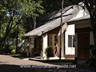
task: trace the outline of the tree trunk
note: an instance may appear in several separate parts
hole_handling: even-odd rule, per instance
[[[7,40],[9,33],[10,35],[12,25],[11,24],[13,20],[13,17],[10,17],[9,21],[6,27],[6,32],[5,32],[3,37],[1,38],[0,39],[0,47],[3,48],[6,43],[6,38]]]
[[[29,47],[29,50],[31,50],[29,51],[30,52],[30,56],[34,56],[34,47],[35,47],[34,45],[35,45],[36,42],[35,37],[29,37],[29,39],[32,39],[28,41],[32,41],[33,43],[32,43],[33,47],[31,48]],[[35,29],[36,28],[36,17],[35,16],[32,16],[32,19],[33,19],[33,29]],[[30,45],[31,45],[31,42]],[[33,41],[32,40],[33,40]]]
[[[33,25],[34,25],[33,29],[37,28],[36,27],[36,17],[32,17],[33,19]]]

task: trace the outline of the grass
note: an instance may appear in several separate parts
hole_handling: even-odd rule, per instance
[[[17,57],[27,57],[27,55],[23,53],[19,54],[12,54],[12,56]]]

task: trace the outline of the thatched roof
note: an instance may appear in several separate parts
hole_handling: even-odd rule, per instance
[[[44,33],[45,33],[51,30],[52,30],[57,27],[60,26],[61,23],[61,11],[56,12],[58,13],[52,14],[53,15],[49,18],[50,20],[43,25],[25,34],[24,36],[41,36],[43,32]],[[67,7],[63,9],[63,18],[62,16],[63,21],[62,22],[65,23],[71,21],[73,21],[77,19],[80,20],[78,19],[82,19],[82,17],[78,18],[79,17],[75,18],[78,13],[80,10],[79,6],[75,5],[73,5],[68,7]],[[85,18],[86,18],[86,17],[85,16]],[[88,18],[88,17],[87,16],[87,18]]]

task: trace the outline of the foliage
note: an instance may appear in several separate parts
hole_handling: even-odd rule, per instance
[[[46,12],[50,13],[57,10],[60,10],[62,5],[62,0],[57,1],[59,0],[43,0],[43,5]],[[77,4],[81,1],[77,0],[64,0],[64,7],[65,7],[75,4]]]
[[[61,0],[57,1],[59,0],[43,0],[43,4],[45,11],[50,13],[56,10],[60,9],[61,5]]]
[[[26,53],[20,53],[16,54],[11,55],[14,57],[27,57]]]
[[[20,0],[18,1],[20,5],[20,9],[21,15],[25,15],[29,17],[30,16],[39,16],[39,14],[42,14],[44,12],[43,7],[42,5],[41,7],[42,1],[43,0],[36,0],[38,1],[34,0]]]
[[[10,0],[1,0],[0,3],[0,48],[5,47],[6,47],[6,44],[9,39],[10,41],[10,38],[17,39],[16,41],[16,45],[18,45],[18,38],[21,38],[24,34],[26,30],[27,30],[29,29],[24,26],[29,26],[28,23],[29,21],[26,19],[28,19],[33,16],[38,16],[42,14],[44,10],[43,9],[42,5],[40,4],[42,4],[42,0],[36,0],[38,1],[34,0],[14,0],[16,1]],[[30,21],[30,25],[32,25],[32,22]],[[26,23],[24,22],[25,20],[26,22]],[[31,28],[32,30],[32,27]]]
[[[9,53],[11,52],[10,48],[8,44],[6,44],[4,49],[4,53],[8,54]]]
[[[49,46],[49,47],[46,48],[46,54],[48,58],[51,57],[53,57],[53,48]]]
[[[16,46],[12,45],[10,47],[11,52],[9,53],[14,54],[16,53]]]
[[[34,18],[37,19],[35,18],[40,16],[44,13],[44,9],[42,5],[42,0],[19,0],[20,10],[20,12],[22,20],[22,24],[25,30],[25,32],[28,32],[33,29],[36,28],[36,20],[34,20]]]

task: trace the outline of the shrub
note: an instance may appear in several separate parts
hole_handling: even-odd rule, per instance
[[[16,49],[12,49],[11,52],[11,54],[15,54],[16,53]]]
[[[11,52],[9,53],[14,54],[16,53],[16,46],[15,45],[11,45],[10,48]]]
[[[3,54],[4,52],[4,48],[0,48],[0,54]]]
[[[7,54],[11,52],[10,47],[7,43],[4,48],[4,53],[6,53]]]
[[[53,57],[53,48],[52,47],[48,47],[47,46],[46,51],[47,58],[52,57]]]

